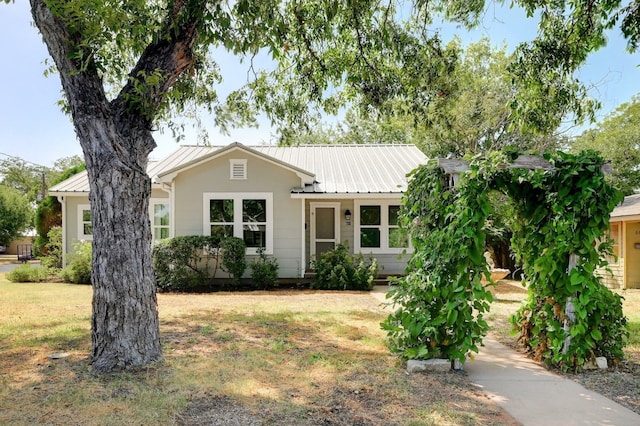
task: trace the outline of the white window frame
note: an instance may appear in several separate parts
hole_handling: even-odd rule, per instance
[[[151,198],[149,204],[149,214],[150,222],[152,237],[152,241],[160,241],[160,239],[155,239],[155,228],[161,229],[160,228],[168,229],[168,238],[172,238],[171,231],[172,215],[170,201],[168,198]],[[155,211],[155,205],[166,205],[167,209],[169,213],[169,225],[154,225]]]
[[[389,233],[390,229],[397,228],[397,226],[389,226],[389,206],[401,206],[401,200],[376,200],[371,199],[367,200],[354,200],[354,210],[353,214],[354,232],[354,252],[381,254],[401,254],[406,251],[408,253],[412,252],[410,240],[408,247],[400,248],[389,247]],[[380,231],[380,247],[361,247],[361,237],[360,210],[361,206],[380,206],[381,219],[379,227]],[[364,226],[364,228],[371,228],[375,226]]]
[[[91,209],[89,204],[82,204],[78,206],[77,211],[78,213],[77,222],[77,239],[82,240],[93,241],[93,234],[84,234],[84,224],[89,223],[93,230],[93,225],[92,220],[88,222],[83,221],[83,211],[88,210],[90,214],[92,219]]]
[[[230,180],[247,180],[247,159],[230,159]],[[236,170],[241,170],[242,173],[240,175],[236,175]]]
[[[216,223],[210,222],[209,209],[211,200],[234,200],[233,236],[243,239],[243,229],[242,204],[243,200],[265,200],[266,204],[266,235],[265,254],[273,254],[274,241],[273,228],[274,230],[273,207],[273,193],[269,192],[245,193],[203,193],[203,235],[210,235],[211,229],[211,225]],[[256,255],[258,248],[248,247],[246,253],[249,255]]]

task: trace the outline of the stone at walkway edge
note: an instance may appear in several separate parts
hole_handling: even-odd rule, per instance
[[[432,359],[428,360],[407,360],[407,373],[411,374],[425,371],[440,372],[448,372],[451,368],[451,361],[444,359]]]

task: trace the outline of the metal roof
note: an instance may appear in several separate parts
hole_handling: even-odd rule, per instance
[[[161,161],[149,163],[148,173],[152,178],[178,172],[183,169],[202,163],[234,148],[242,149],[275,163],[315,177],[315,184],[301,188],[301,192],[322,193],[400,193],[405,191],[407,186],[407,174],[420,165],[426,163],[427,158],[419,149],[412,145],[377,144],[373,145],[307,145],[279,147],[275,146],[246,146],[236,143],[222,147],[182,146]],[[89,192],[89,187],[86,172],[82,172],[51,188],[49,192]]]
[[[611,213],[611,218],[621,217],[628,216],[640,215],[640,194],[636,194],[625,197],[622,203],[617,206]]]
[[[313,189],[309,188],[304,192],[337,193],[400,193],[405,191],[407,186],[407,174],[420,165],[426,163],[427,157],[416,147],[412,145],[399,145],[380,144],[376,145],[307,145],[286,147],[262,146],[255,148],[265,154],[296,166],[302,169],[315,173],[317,183]]]

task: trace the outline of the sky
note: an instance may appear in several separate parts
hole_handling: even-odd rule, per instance
[[[17,0],[12,4],[0,4],[0,97],[0,160],[9,155],[43,166],[52,166],[55,160],[74,155],[82,155],[70,118],[63,113],[57,103],[61,98],[61,87],[58,75],[44,76],[48,54],[39,34],[32,24],[28,0]],[[591,55],[586,66],[580,71],[579,76],[587,85],[594,85],[590,94],[604,105],[598,116],[599,120],[619,105],[630,100],[634,94],[640,93],[640,53],[630,54],[625,51],[625,42],[616,28],[610,33],[607,47]],[[487,10],[483,25],[471,32],[450,25],[442,28],[443,39],[448,40],[455,33],[466,43],[477,41],[482,36],[488,36],[495,46],[506,42],[509,52],[520,42],[532,39],[536,33],[536,22],[527,19],[521,11],[504,7]],[[237,141],[247,145],[253,145],[273,142],[275,133],[263,118],[258,128],[232,129],[230,135],[222,135],[205,120],[212,145],[222,145]],[[246,78],[248,65],[240,63],[230,55],[223,55],[221,63],[225,79],[222,91],[236,89]],[[158,146],[151,154],[151,158],[160,159],[179,147],[168,132],[154,134]],[[187,132],[185,143],[198,143],[194,132]]]

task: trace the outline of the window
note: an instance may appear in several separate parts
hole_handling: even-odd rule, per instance
[[[408,238],[402,231],[398,224],[398,218],[400,209],[400,205],[396,201],[356,202],[355,206],[356,216],[355,220],[356,226],[356,236],[355,247],[356,251],[362,250],[367,252],[378,253],[400,253],[405,249],[409,247]]]
[[[230,180],[247,180],[247,159],[230,159]]]
[[[403,232],[398,223],[399,219],[400,205],[388,205],[388,236],[389,248],[399,248],[403,249],[409,246],[408,236]]]
[[[151,200],[150,203],[151,223],[152,233],[152,241],[158,241],[170,237],[170,211],[168,202]]]
[[[620,239],[620,223],[610,223],[610,238],[612,245],[613,258],[609,261],[613,263],[618,263],[618,259],[620,256],[620,247],[619,243]]]
[[[90,206],[88,205],[78,205],[78,234],[77,236],[78,240],[92,240],[92,220]]]
[[[264,247],[267,253],[273,253],[273,236],[272,193],[204,193],[204,219],[203,234],[216,235],[221,238],[231,236],[242,238],[247,246],[247,254],[256,254],[258,248]]]

